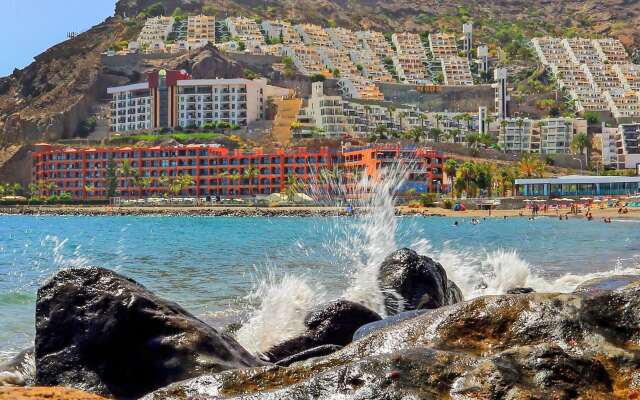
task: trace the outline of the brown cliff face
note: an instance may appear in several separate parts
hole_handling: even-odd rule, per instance
[[[0,79],[0,145],[45,139],[57,139],[73,135],[78,125],[87,115],[95,99],[100,68],[100,54],[108,49],[111,43],[124,34],[126,26],[120,19],[111,18],[76,37],[56,45],[35,58],[34,62],[22,70],[15,70],[12,76]]]

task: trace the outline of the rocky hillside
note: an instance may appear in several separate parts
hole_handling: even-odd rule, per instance
[[[427,31],[443,27],[460,31],[462,20],[473,20],[476,27],[480,27],[482,37],[499,29],[501,24],[515,22],[528,33],[607,35],[618,37],[632,50],[640,44],[640,33],[634,28],[640,21],[640,2],[624,0],[571,0],[561,1],[539,0],[505,0],[489,1],[457,0],[445,2],[434,0],[413,1],[408,0],[198,0],[160,0],[168,14],[178,7],[186,11],[198,11],[205,7],[220,16],[237,14],[258,16],[265,18],[285,17],[294,22],[310,22],[356,28],[375,29],[384,31],[399,30]],[[158,0],[119,0],[116,6],[116,14],[132,16],[159,2]]]
[[[103,66],[100,55],[115,42],[135,38],[140,28],[140,20],[124,21],[123,16],[136,16],[154,4],[160,4],[168,15],[178,7],[187,13],[204,11],[220,16],[231,15],[243,15],[267,18],[285,17],[295,22],[304,21],[355,28],[368,28],[386,31],[403,29],[423,32],[439,29],[449,29],[459,32],[462,21],[472,20],[476,28],[476,39],[490,43],[494,55],[503,62],[528,65],[536,64],[526,46],[526,39],[534,35],[548,34],[565,35],[610,35],[620,38],[632,52],[640,42],[640,32],[632,28],[640,21],[640,3],[622,0],[588,1],[509,0],[474,2],[470,0],[457,0],[445,3],[434,0],[417,2],[406,0],[384,1],[378,0],[121,0],[115,4],[115,17],[109,19],[75,38],[55,46],[35,58],[34,62],[23,70],[16,70],[10,77],[0,78],[0,148],[12,144],[74,137],[80,124],[91,114],[96,102],[103,101],[106,87],[115,83],[121,84],[136,80],[141,70],[127,71],[123,68]],[[217,63],[224,72],[240,72],[242,68],[230,65],[217,53]],[[172,60],[165,63],[180,66],[192,66],[194,60]],[[142,70],[153,65],[140,65]],[[210,57],[215,50],[207,49]]]

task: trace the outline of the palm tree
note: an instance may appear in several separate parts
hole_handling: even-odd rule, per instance
[[[458,167],[458,164],[456,160],[450,158],[445,161],[444,166],[444,170],[447,176],[449,181],[449,186],[451,190],[453,183],[453,179],[456,175]]]
[[[296,195],[302,187],[296,177],[291,173],[289,173],[286,180],[285,185],[284,193],[287,198],[290,202],[294,200]]]
[[[473,117],[468,113],[464,113],[461,119],[465,121],[467,126],[467,130],[470,131],[471,129],[471,123],[473,119]]]
[[[259,175],[259,171],[256,167],[251,166],[250,167],[244,170],[242,175],[244,179],[247,179],[249,187],[250,195],[253,196],[253,181],[255,177]]]
[[[389,115],[389,119],[391,124],[392,129],[395,130],[394,121],[394,117],[393,115],[396,110],[397,109],[393,106],[388,106],[387,109]]]
[[[429,130],[429,137],[436,143],[438,143],[443,134],[442,130],[438,128],[433,128]]]
[[[129,186],[130,180],[133,174],[133,170],[131,164],[129,160],[124,160],[120,166],[118,170],[119,174],[124,178],[125,188],[125,193],[126,197],[129,197],[130,192],[129,190]]]
[[[35,198],[39,197],[40,194],[39,187],[38,185],[34,183],[30,183],[28,186],[28,189],[29,195],[31,198]],[[0,196],[1,198],[1,193]]]
[[[439,129],[439,124],[442,119],[444,119],[444,116],[440,114],[436,114],[435,116],[436,124],[436,129]]]
[[[464,188],[467,194],[471,193],[473,188],[472,185],[475,180],[477,175],[475,167],[473,163],[467,160],[459,169],[460,178],[464,181]]]
[[[138,195],[140,198],[143,197],[143,191],[151,186],[151,179],[149,178],[140,176],[136,173],[135,173],[132,180],[133,185],[138,189]]]
[[[477,133],[473,132],[469,132],[465,137],[465,141],[466,141],[468,146],[473,149],[477,148],[477,146],[480,140],[480,136]]]
[[[529,153],[524,153],[521,157],[518,163],[518,168],[521,176],[525,176],[529,178],[537,174],[539,175],[540,169],[540,161]],[[543,170],[545,165],[542,165]]]
[[[583,133],[577,133],[573,138],[571,144],[571,148],[581,156],[584,154],[586,149],[588,155],[588,150],[591,146],[591,142],[587,134]],[[585,157],[585,163],[588,165],[587,157]]]

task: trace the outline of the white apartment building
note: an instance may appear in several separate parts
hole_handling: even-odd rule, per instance
[[[216,21],[214,16],[199,15],[197,16],[189,16],[187,22],[187,43],[216,43]]]
[[[394,45],[395,45],[398,56],[410,56],[420,58],[422,61],[426,56],[425,51],[419,34],[403,32],[404,33],[394,33],[391,38]]]
[[[301,44],[302,42],[299,33],[296,32],[291,24],[285,21],[277,20],[266,20],[261,23],[262,29],[268,38],[279,42],[284,45],[295,44]]]
[[[171,32],[172,32],[175,19],[172,17],[157,16],[159,17],[155,17],[146,19],[145,23],[138,37],[137,41],[141,47],[150,47],[159,43],[164,43]]]
[[[259,46],[265,44],[264,36],[262,34],[259,26],[255,20],[244,17],[229,17],[225,20],[228,30],[232,37],[236,37],[245,44],[247,49],[259,48]]]
[[[325,72],[326,70],[321,56],[315,47],[306,46],[302,44],[292,44],[294,45],[285,46],[282,50],[285,55],[292,58],[295,66],[302,74],[309,75],[319,74]]]
[[[387,57],[391,57],[394,52],[390,44],[386,39],[382,33],[377,31],[356,31],[356,36],[359,41],[362,48],[367,49],[371,51],[377,55],[382,61]]]
[[[500,125],[500,128],[498,136],[498,144],[504,151],[511,152],[538,152],[540,147],[536,148],[536,143],[533,139],[532,130],[533,126],[533,122],[527,118],[523,119],[510,118],[498,121]],[[537,144],[539,147],[539,142]]]
[[[324,28],[320,26],[311,24],[300,24],[294,26],[295,31],[301,36],[302,40],[305,44],[309,46],[330,47],[333,45],[329,36]]]
[[[458,56],[458,50],[455,36],[451,34],[443,33],[430,33],[429,36],[429,43],[431,54],[434,59],[443,59]]]
[[[241,126],[245,126],[257,120],[264,118],[265,106],[265,89],[267,84],[265,79],[248,80],[244,79],[198,79],[194,80],[181,80],[177,82],[178,124],[182,127],[201,127],[208,123],[222,121]]]
[[[149,86],[147,82],[118,87],[108,88],[107,93],[112,95],[111,108],[111,121],[110,128],[112,132],[123,132],[150,129],[152,128],[152,98]]]
[[[426,69],[423,63],[423,59],[416,55],[406,54],[404,55],[394,55],[392,58],[395,69],[399,79],[401,82],[409,84],[418,84],[431,83],[431,80],[428,78]]]
[[[469,62],[467,58],[455,57],[442,58],[442,67],[444,82],[445,85],[454,86],[469,86],[474,84],[473,78],[471,74]]]
[[[562,118],[549,118],[538,121],[534,130],[537,130],[540,137],[540,153],[547,154],[567,153],[570,151],[570,147],[574,132],[574,125],[572,119]]]
[[[344,114],[343,104],[343,100],[341,96],[328,96],[324,94],[323,86],[323,82],[314,82],[312,85],[312,94],[309,100],[308,105],[302,112],[301,119],[310,122],[316,129],[321,130],[324,136],[333,137],[339,137],[347,132],[351,131],[351,126],[347,123],[347,119]]]
[[[326,30],[333,45],[338,49],[344,52],[348,52],[350,50],[355,50],[359,48],[359,45],[357,37],[353,31],[343,28],[338,27],[336,28],[329,28]]]

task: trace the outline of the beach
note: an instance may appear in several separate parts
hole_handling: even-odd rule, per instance
[[[352,214],[343,207],[299,206],[279,207],[223,206],[140,206],[102,206],[63,205],[59,206],[8,206],[0,207],[0,214],[7,215],[50,215],[73,216],[195,216],[218,217],[313,217],[348,216]],[[478,218],[531,217],[531,211],[526,209],[500,210],[472,210],[458,211],[437,207],[419,207],[397,206],[395,210],[396,215],[405,216],[414,215],[439,217]],[[594,221],[600,221],[604,218],[619,219],[640,219],[640,208],[628,208],[627,214],[618,214],[618,208],[598,208],[590,208]],[[560,215],[567,216],[572,219],[584,219],[586,209],[582,209],[578,214],[571,214],[568,209],[557,210],[550,210],[546,212],[541,211],[535,216],[556,217]],[[362,214],[368,210],[364,207],[354,207],[354,214]]]

